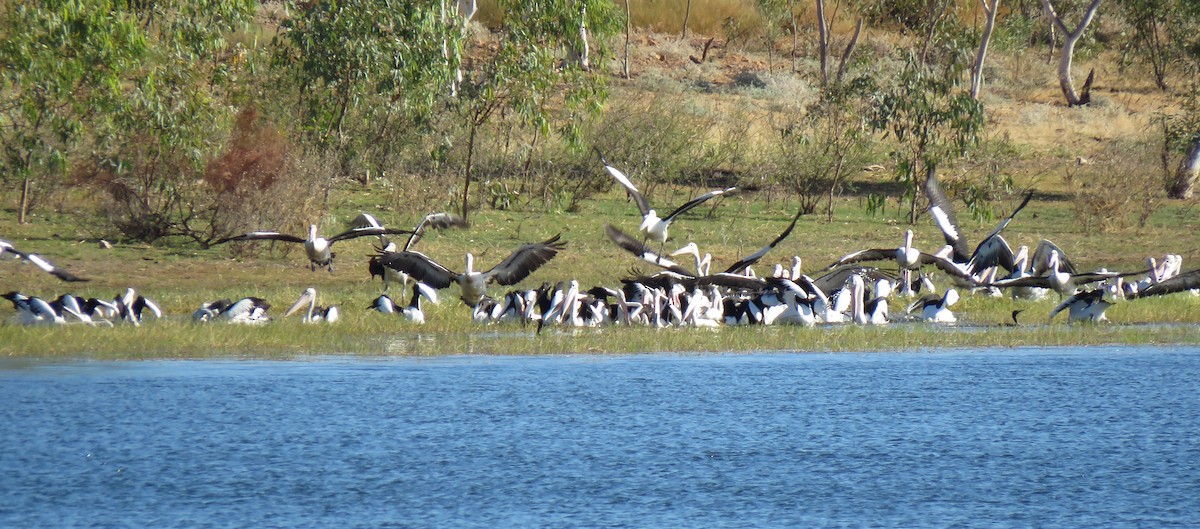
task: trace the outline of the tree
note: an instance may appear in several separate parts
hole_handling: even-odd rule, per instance
[[[211,225],[220,208],[213,188],[202,180],[207,163],[221,150],[234,119],[233,91],[243,72],[248,50],[229,36],[254,14],[255,6],[251,0],[198,0],[186,3],[128,3],[117,12],[136,23],[147,44],[147,52],[138,63],[132,64],[121,84],[121,97],[88,121],[94,135],[88,156],[77,159],[74,172],[83,182],[104,190],[109,198],[107,219],[125,235],[146,242],[169,236],[188,236],[202,243],[212,239]]]
[[[830,84],[828,63],[830,38],[828,29],[833,17],[827,20],[825,13],[825,7],[824,0],[816,0],[816,9],[818,29],[818,51],[820,63],[820,70],[821,86],[825,87]],[[835,79],[835,83],[840,83],[848,60],[856,46],[863,27],[863,18],[859,16],[854,33],[843,53],[839,61],[839,65]]]
[[[986,17],[984,30],[980,39],[980,43],[971,72],[971,81],[970,94],[973,99],[978,99],[983,82],[983,70],[989,45],[995,26],[1000,0],[979,0]]]
[[[1156,85],[1165,92],[1169,87],[1167,80],[1169,70],[1181,71],[1188,58],[1188,46],[1200,32],[1200,7],[1196,2],[1188,0],[1121,0],[1121,5],[1124,9],[1124,15],[1134,31],[1130,32],[1130,50],[1150,64]]]
[[[26,224],[35,181],[64,172],[73,149],[91,132],[89,122],[106,119],[109,109],[118,104],[122,95],[122,84],[147,51],[148,45],[137,19],[120,9],[120,3],[100,1],[80,2],[48,0],[36,3],[6,3],[0,7],[0,31],[5,37],[0,40],[0,92],[7,97],[0,105],[0,146],[3,150],[2,172],[5,188],[20,181],[18,223]]]
[[[620,20],[611,2],[592,0],[573,1],[503,0],[501,6],[506,15],[504,25],[500,30],[498,50],[485,57],[481,57],[466,67],[459,97],[451,105],[467,131],[466,158],[464,164],[461,215],[468,219],[470,192],[480,129],[501,114],[514,125],[531,127],[539,134],[548,133],[558,112],[566,114],[557,130],[570,142],[577,140],[578,122],[574,113],[581,110],[597,112],[605,94],[604,77],[580,67],[580,63],[561,60],[559,51],[583,49],[585,36],[580,27],[591,28],[597,55],[607,56],[607,43],[619,28]]]
[[[967,150],[978,144],[984,121],[983,106],[967,93],[958,89],[963,69],[959,61],[953,58],[944,66],[925,65],[910,53],[906,56],[904,68],[893,85],[884,90],[877,101],[873,124],[876,129],[891,135],[896,143],[896,149],[891,153],[896,167],[895,179],[903,183],[905,191],[901,201],[909,201],[909,223],[916,223],[918,190],[931,169],[945,162],[966,154]]]
[[[1090,75],[1081,92],[1077,93],[1071,75],[1071,70],[1074,50],[1097,12],[1102,0],[1091,0],[1079,24],[1073,29],[1068,28],[1056,11],[1049,0],[1041,0],[1047,14],[1051,19],[1054,27],[1063,33],[1064,37],[1058,65],[1058,75],[1061,89],[1067,100],[1069,106],[1087,105],[1090,101],[1090,87],[1093,79]]]
[[[342,176],[355,172],[355,164],[371,159],[376,166],[386,164],[390,152],[411,133],[412,125],[420,127],[431,118],[460,65],[464,25],[457,16],[446,16],[445,6],[420,0],[381,2],[374,0],[334,0],[318,2],[288,2],[290,16],[281,23],[281,31],[274,41],[273,65],[295,91],[298,127],[309,147],[334,153]]]

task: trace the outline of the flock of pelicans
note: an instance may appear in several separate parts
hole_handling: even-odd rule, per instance
[[[956,322],[952,309],[962,292],[1037,300],[1054,291],[1061,299],[1048,318],[1066,310],[1068,322],[1104,322],[1106,309],[1118,299],[1135,299],[1200,289],[1200,269],[1183,272],[1179,254],[1147,259],[1149,268],[1135,272],[1079,271],[1058,246],[1044,239],[1031,254],[1025,245],[1014,253],[1001,234],[1030,200],[1032,193],[972,250],[961,233],[950,202],[932,172],[925,180],[931,215],[944,235],[946,246],[932,254],[914,248],[911,229],[900,247],[861,250],[842,257],[813,277],[802,272],[800,256],[760,276],[752,268],[791,233],[800,215],[765,247],[713,273],[711,255],[702,253],[694,242],[668,254],[665,250],[670,225],[682,214],[715,197],[737,191],[733,187],[704,193],[660,217],[629,178],[599,155],[607,172],[624,187],[642,215],[638,238],[608,224],[604,230],[612,242],[641,261],[660,268],[656,273],[622,279],[620,289],[601,286],[586,288],[573,280],[489,296],[488,285],[515,286],[566,248],[559,236],[521,246],[492,268],[478,271],[472,254],[466,253],[465,267],[459,272],[413,249],[427,230],[466,227],[460,218],[444,213],[428,214],[413,230],[386,228],[369,214],[358,215],[348,230],[325,239],[313,224],[307,237],[271,232],[251,232],[217,242],[267,240],[303,244],[311,269],[333,269],[333,243],[361,237],[378,237],[380,245],[367,263],[370,274],[383,280],[384,292],[367,308],[424,324],[423,302],[438,302],[438,291],[456,285],[473,321],[481,323],[512,322],[550,326],[644,325],[653,327],[837,323],[882,324],[898,321]],[[111,300],[85,299],[66,294],[50,301],[16,292],[4,293],[17,312],[10,320],[22,324],[141,324],[144,316],[163,317],[157,304],[130,289]],[[268,301],[248,297],[237,300],[224,299],[204,304],[193,313],[192,321],[261,324],[270,321]],[[304,322],[337,322],[338,306],[318,306],[316,289],[308,288],[283,316],[299,315]],[[66,282],[87,281],[0,239],[0,259],[22,259]],[[938,269],[954,285],[936,291],[926,270]],[[407,299],[398,303],[385,293],[392,282],[405,285]],[[902,312],[888,306],[893,297],[906,297]],[[403,246],[389,239],[388,235],[407,235]],[[694,262],[684,265],[671,259],[689,255]],[[1019,311],[1013,311],[1011,325],[1016,325]]]

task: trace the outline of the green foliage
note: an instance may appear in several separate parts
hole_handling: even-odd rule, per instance
[[[835,197],[840,193],[847,178],[860,167],[867,165],[871,154],[870,121],[870,95],[878,89],[873,79],[864,75],[843,83],[831,84],[822,90],[817,100],[807,106],[802,117],[787,124],[779,130],[780,138],[777,154],[769,172],[798,196],[804,214],[814,213],[821,201],[825,202],[825,217],[827,222],[833,221]]]
[[[415,0],[380,2],[373,0],[337,0],[326,2],[288,2],[288,17],[283,20],[280,33],[272,43],[272,64],[296,97],[297,125],[305,144],[318,150],[328,150],[337,157],[342,176],[373,168],[360,166],[364,160],[375,166],[387,166],[396,144],[404,144],[413,131],[427,125],[439,102],[447,95],[454,72],[459,65],[464,36],[459,18],[440,9],[437,3]]]
[[[963,70],[962,63],[952,59],[944,66],[922,65],[909,53],[904,67],[894,83],[879,94],[872,120],[874,127],[895,139],[896,148],[891,154],[896,167],[895,180],[904,184],[905,190],[900,203],[909,202],[909,223],[915,223],[917,215],[918,191],[927,173],[940,164],[963,156],[979,142],[979,136],[984,124],[983,106],[960,87]]]
[[[5,187],[30,179],[42,180],[63,174],[72,151],[83,140],[91,121],[108,119],[110,109],[121,104],[124,83],[147,52],[149,44],[136,19],[113,2],[48,1],[39,3],[5,3],[0,9],[0,65],[0,93],[6,97],[0,104],[0,147],[3,156],[0,174]]]
[[[467,131],[467,142],[461,215],[467,219],[469,211],[470,185],[479,129],[497,117],[507,126],[533,129],[535,136],[549,134],[553,128],[568,144],[578,145],[585,117],[598,113],[606,95],[604,77],[588,69],[581,62],[559,59],[561,51],[573,56],[581,51],[584,45],[580,28],[585,25],[590,35],[587,44],[593,54],[603,57],[608,53],[607,42],[620,26],[615,4],[604,1],[573,1],[505,0],[500,3],[506,15],[495,51],[466,65],[458,95],[450,102],[461,124]]]

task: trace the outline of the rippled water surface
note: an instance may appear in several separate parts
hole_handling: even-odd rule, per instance
[[[906,353],[398,359],[320,358],[297,362],[197,361],[52,363],[0,360],[0,527],[1031,527],[1200,527],[1200,348],[1096,348]]]

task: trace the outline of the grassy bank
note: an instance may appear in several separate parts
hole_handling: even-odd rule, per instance
[[[366,310],[382,284],[370,281],[365,264],[372,242],[363,240],[340,243],[334,272],[310,271],[299,247],[239,259],[231,246],[205,250],[160,246],[118,244],[111,250],[102,249],[65,215],[46,217],[34,225],[18,226],[10,219],[0,220],[0,230],[21,246],[52,258],[58,264],[93,280],[66,285],[20,262],[3,262],[0,288],[51,298],[61,293],[110,298],[130,286],[158,302],[168,317],[141,326],[28,328],[0,324],[0,355],[103,358],[290,357],[311,354],[408,355],[604,353],[779,350],[784,351],[861,351],[980,346],[1200,343],[1200,299],[1189,294],[1119,303],[1108,311],[1111,325],[1066,326],[1062,313],[1052,324],[1045,320],[1056,299],[1035,302],[967,295],[955,310],[963,324],[947,328],[903,322],[882,328],[861,327],[681,329],[607,328],[565,331],[551,328],[539,335],[518,325],[479,326],[469,321],[469,313],[453,289],[443,291],[442,302],[427,309],[428,325],[419,326]],[[575,278],[585,285],[617,286],[638,262],[615,248],[602,233],[606,221],[633,232],[638,221],[634,206],[613,192],[573,213],[485,210],[478,213],[470,229],[432,234],[420,243],[423,253],[458,268],[465,252],[473,251],[480,265],[490,267],[519,244],[562,233],[569,249],[526,281],[527,286]],[[1079,267],[1128,270],[1143,266],[1144,257],[1173,253],[1192,256],[1200,249],[1200,237],[1187,204],[1167,205],[1144,231],[1100,235],[1075,227],[1070,202],[1035,199],[1006,233],[1012,245],[1034,245],[1044,236],[1064,247]],[[715,268],[754,251],[781,231],[793,213],[791,204],[747,192],[724,199],[714,210],[688,215],[673,228],[669,249],[694,240],[713,255]],[[758,266],[760,274],[798,254],[807,273],[816,274],[840,255],[868,247],[895,247],[901,242],[906,225],[864,215],[855,197],[842,198],[837,222],[828,223],[804,217],[793,234]],[[294,317],[259,328],[191,324],[190,315],[201,303],[223,297],[259,296],[271,301],[276,318],[309,286],[317,288],[323,304],[336,303],[342,307],[343,320],[335,325],[304,326]],[[360,210],[372,211],[389,224],[404,225],[415,221],[383,210],[369,191],[347,188],[333,217],[345,222]],[[943,245],[940,234],[927,219],[915,226],[917,247],[929,249]],[[990,223],[962,219],[972,242],[990,230]],[[662,190],[657,198],[665,202],[686,199],[692,189]],[[1013,309],[1023,309],[1021,328],[1001,327]],[[7,304],[0,308],[0,318],[8,319],[14,312]],[[397,287],[390,293],[397,298],[408,296]]]

